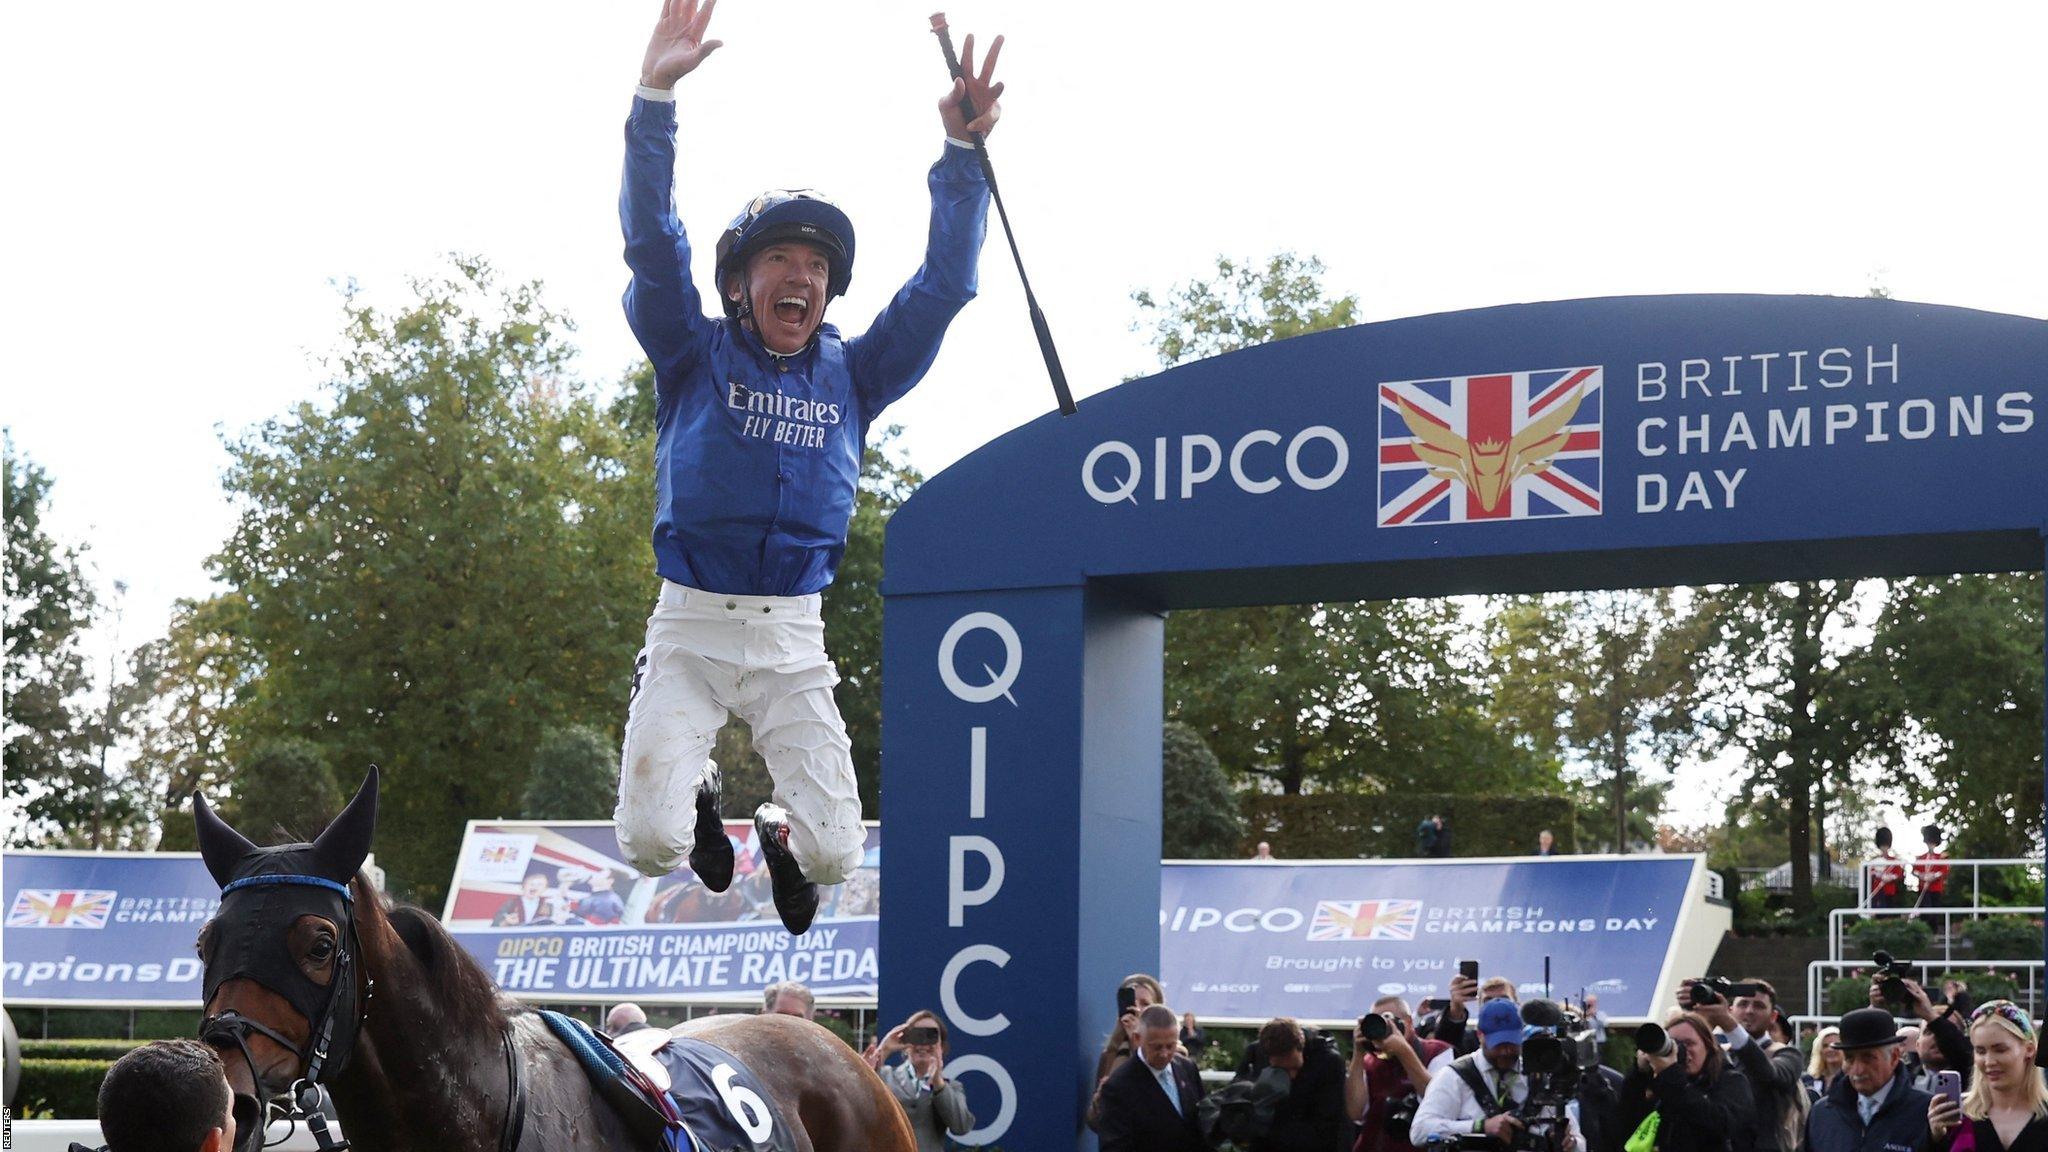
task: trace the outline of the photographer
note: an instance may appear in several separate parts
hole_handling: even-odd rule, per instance
[[[1768,982],[1754,978],[1731,985],[1715,981],[1691,981],[1680,989],[1679,1004],[1691,1010],[1727,1037],[1726,1057],[1747,1077],[1757,1106],[1755,1147],[1758,1152],[1797,1152],[1810,1102],[1802,1083],[1803,1063],[1798,1047],[1776,1042],[1770,1033],[1777,1014],[1775,989]]]
[[[1434,1076],[1411,1125],[1410,1142],[1418,1148],[1433,1143],[1456,1145],[1462,1137],[1487,1137],[1500,1150],[1520,1146],[1528,1128],[1519,1114],[1529,1098],[1529,1079],[1520,1073],[1525,1024],[1516,1004],[1503,998],[1486,1003],[1476,1016],[1480,1051],[1453,1061],[1443,1072]],[[1585,1144],[1578,1132],[1576,1106],[1568,1106],[1562,1143],[1565,1152],[1585,1152]]]
[[[1119,1017],[1116,1026],[1106,1039],[1104,1048],[1098,1060],[1095,1083],[1099,1087],[1118,1066],[1138,1051],[1138,1016],[1142,1009],[1165,1001],[1163,988],[1155,978],[1145,973],[1133,973],[1120,982],[1118,990]]]
[[[1282,1070],[1288,1077],[1287,1092],[1274,1108],[1272,1123],[1265,1133],[1250,1140],[1250,1152],[1340,1152],[1347,1127],[1345,1108],[1345,1063],[1329,1040],[1318,1032],[1303,1029],[1294,1019],[1282,1017],[1269,1020],[1260,1030],[1257,1040],[1247,1047],[1245,1059],[1236,1073],[1235,1081],[1257,1081],[1267,1068]]]
[[[1568,1079],[1571,1097],[1578,1110],[1574,1122],[1589,1152],[1623,1152],[1623,1142],[1629,1133],[1622,1129],[1619,1113],[1620,1092],[1625,1081],[1621,1073],[1600,1063],[1598,1036],[1585,1014],[1570,1012],[1557,1002],[1538,998],[1521,1005],[1523,1018],[1528,1027],[1551,1032],[1577,1048],[1572,1063],[1576,1075]],[[1529,1071],[1531,1042],[1525,1040],[1524,1068]]]
[[[921,1009],[862,1054],[903,1108],[921,1152],[943,1152],[948,1132],[957,1137],[972,1130],[975,1122],[960,1084],[945,1079],[942,1071],[946,1057],[946,1028],[934,1012]],[[899,1052],[907,1053],[907,1059],[896,1065],[887,1063]]]
[[[1739,1071],[1730,1068],[1706,1021],[1695,1013],[1679,1013],[1664,1028],[1667,1043],[1663,1051],[1638,1050],[1636,1069],[1625,1080],[1620,1107],[1621,1122],[1631,1144],[1641,1141],[1643,1128],[1650,1125],[1656,1152],[1747,1152],[1754,1147],[1756,1110],[1749,1085]]]
[[[1345,1113],[1361,1125],[1352,1152],[1389,1152],[1407,1145],[1409,1125],[1433,1074],[1452,1060],[1451,1046],[1441,1041],[1416,1037],[1408,1004],[1399,996],[1386,996],[1373,1003],[1371,1013],[1359,1021],[1344,1088]]]
[[[1896,1006],[1902,1006],[1907,1013],[1923,1021],[1919,1036],[1914,1038],[1912,1051],[1918,1058],[1918,1069],[1909,1069],[1917,1088],[1930,1092],[1935,1072],[1952,1069],[1960,1073],[1965,1091],[1971,1086],[1973,1061],[1970,1040],[1959,1023],[1953,1005],[1938,1010],[1919,981],[1881,971],[1873,979],[1869,992],[1869,1005],[1889,1012]]]

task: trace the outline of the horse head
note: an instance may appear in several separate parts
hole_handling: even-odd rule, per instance
[[[237,1102],[238,1149],[261,1148],[262,1124],[243,1122],[244,1100],[252,1118],[267,1115],[269,1097],[293,1091],[301,1082],[318,1084],[342,1070],[352,1052],[370,992],[357,941],[350,885],[368,854],[375,829],[379,774],[373,765],[351,803],[311,842],[259,848],[213,812],[202,796],[193,797],[201,856],[223,895],[218,912],[200,933],[199,948],[204,967],[201,1039],[221,1052]]]

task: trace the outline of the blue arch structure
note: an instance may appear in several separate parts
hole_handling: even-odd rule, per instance
[[[1089,1139],[1079,1124],[1121,976],[1157,969],[1163,620],[1169,609],[1331,600],[2042,568],[2048,515],[2048,322],[1891,300],[1728,295],[1598,299],[1510,306],[1384,322],[1298,338],[1185,365],[1090,398],[1074,418],[1045,417],[1003,436],[928,481],[892,520],[886,548],[882,816],[893,837],[883,866],[882,1007],[888,1021],[928,1006],[944,1014],[982,1142],[1042,1150]]]

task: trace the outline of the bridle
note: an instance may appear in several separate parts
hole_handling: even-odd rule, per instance
[[[317,876],[277,873],[242,878],[222,886],[222,899],[239,890],[261,886],[300,885],[326,890],[340,896],[345,924],[326,998],[316,1017],[309,1020],[309,1041],[299,1046],[275,1029],[231,1009],[207,1016],[200,1024],[199,1039],[215,1048],[237,1050],[248,1068],[257,1101],[257,1123],[266,1129],[274,1111],[278,1119],[305,1123],[322,1152],[346,1152],[351,1143],[335,1139],[323,1110],[326,1079],[344,1067],[368,1014],[376,982],[365,973],[356,1010],[345,1016],[340,1010],[345,989],[353,993],[360,945],[350,886]],[[274,1106],[247,1043],[251,1032],[265,1036],[298,1059],[302,1072],[289,1089],[287,1105]],[[503,1035],[508,1088],[506,1117],[500,1131],[499,1152],[516,1152],[523,1133],[525,1114],[525,1088],[523,1072],[509,1024]],[[262,1143],[264,1148],[290,1137],[290,1131],[278,1141]]]

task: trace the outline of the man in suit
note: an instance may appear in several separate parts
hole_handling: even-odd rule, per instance
[[[1142,1010],[1139,1019],[1139,1059],[1123,1061],[1100,1086],[1092,1113],[1102,1152],[1205,1152],[1208,1146],[1199,1130],[1196,1110],[1204,1091],[1193,1061],[1177,1054],[1181,1022],[1166,1005],[1153,1004]]]

